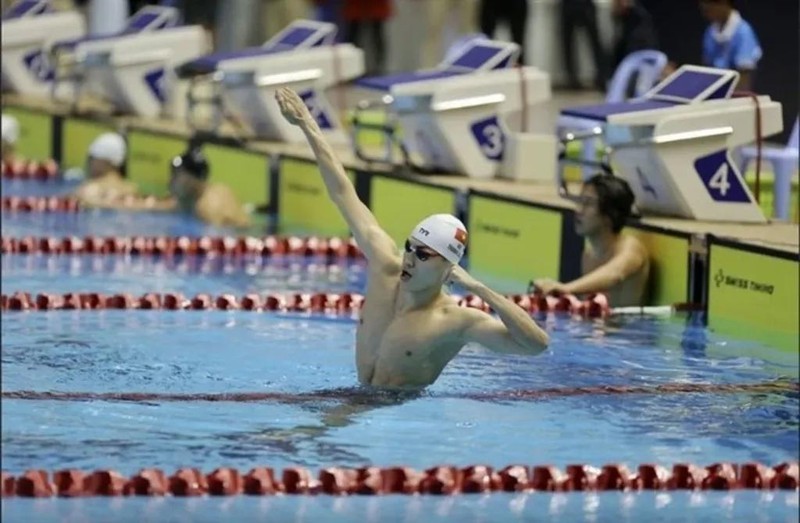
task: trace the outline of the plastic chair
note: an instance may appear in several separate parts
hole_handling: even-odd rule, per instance
[[[641,97],[658,83],[667,64],[667,57],[663,52],[655,50],[641,50],[629,54],[618,66],[610,82],[606,97],[606,103],[614,103],[623,102],[628,99],[627,94],[628,87],[634,75],[636,75],[634,98]],[[558,123],[558,134],[562,136],[565,131],[578,131],[589,130],[597,126],[597,122],[568,117],[560,117]],[[583,141],[582,148],[582,160],[587,161],[595,161],[599,138],[591,138]],[[584,168],[584,178],[593,174],[595,170],[590,168]]]
[[[610,82],[606,98],[607,103],[623,102],[628,98],[627,90],[634,73],[636,76],[634,98],[641,97],[658,82],[667,64],[667,56],[662,52],[655,50],[641,50],[629,54],[618,66]]]
[[[791,179],[798,170],[798,164],[800,145],[800,116],[795,122],[791,135],[785,147],[763,144],[762,149],[762,160],[771,164],[774,176],[773,195],[773,217],[780,220],[788,220],[790,211]],[[757,146],[747,146],[741,148],[739,152],[740,166],[740,172],[744,174],[750,162],[755,161],[757,157]]]

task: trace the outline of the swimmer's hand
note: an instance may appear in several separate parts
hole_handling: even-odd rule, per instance
[[[287,121],[294,125],[300,125],[304,122],[313,121],[309,111],[304,102],[294,90],[284,87],[277,90],[275,97],[282,114]]]
[[[453,265],[447,277],[446,282],[452,285],[458,285],[470,292],[474,292],[476,288],[480,286],[481,284],[465,270],[460,265]]]
[[[563,283],[550,279],[540,279],[534,280],[533,285],[534,289],[546,295],[558,295],[567,294],[566,287]]]

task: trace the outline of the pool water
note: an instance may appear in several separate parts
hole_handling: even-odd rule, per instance
[[[768,465],[797,460],[799,442],[798,354],[720,336],[704,328],[701,316],[631,316],[592,321],[555,316],[537,317],[551,335],[551,348],[538,357],[500,355],[478,346],[466,346],[437,382],[419,395],[399,397],[358,389],[354,363],[355,319],[320,315],[234,311],[105,311],[4,312],[2,326],[2,469],[18,474],[29,468],[115,469],[127,476],[150,466],[170,471],[194,465],[208,472],[219,466],[280,468],[298,465],[316,470],[326,466],[404,465],[422,469],[437,465],[586,464],[626,463],[633,470],[639,463],[698,463],[758,461]],[[796,521],[797,492],[499,494],[443,498],[307,498],[2,500],[3,514],[11,521],[84,521],[113,516],[113,521],[213,521],[273,516],[278,520],[459,521],[536,520],[717,521]],[[173,260],[130,256],[2,255],[2,291],[114,293],[179,292],[183,295],[290,291],[363,292],[365,281],[364,263],[290,257],[230,259],[185,257]],[[2,236],[231,234],[179,216],[81,212],[74,215],[3,215]],[[764,390],[703,389],[722,384],[737,386],[770,383]],[[669,387],[675,384],[695,384],[695,392],[675,392]]]

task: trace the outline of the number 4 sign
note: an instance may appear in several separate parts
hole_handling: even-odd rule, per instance
[[[750,202],[751,200],[736,169],[727,159],[727,151],[723,150],[695,160],[695,169],[712,199],[717,202],[734,203]]]

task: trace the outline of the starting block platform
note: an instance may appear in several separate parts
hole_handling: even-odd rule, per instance
[[[135,13],[129,20],[124,30],[113,35],[101,35],[61,41],[55,44],[54,51],[59,62],[66,61],[71,65],[71,73],[63,79],[76,83],[76,98],[84,90],[108,99],[118,111],[138,116],[151,118],[164,116],[181,117],[185,112],[186,99],[174,70],[178,64],[201,55],[206,51],[206,37],[201,25],[183,26],[180,22],[180,12],[175,8],[159,6],[146,6]]]
[[[739,74],[733,71],[685,65],[657,85],[641,99],[620,103],[573,107],[562,110],[561,115],[598,122],[597,133],[602,133],[614,172],[629,183],[636,197],[637,206],[645,213],[709,221],[764,223],[767,219],[749,189],[732,156],[733,151],[741,146],[780,132],[782,128],[781,104],[767,96],[743,97],[732,96]],[[564,142],[586,138],[568,134]]]
[[[80,38],[86,34],[86,26],[83,16],[76,11],[54,11],[49,0],[24,0],[13,3],[3,14],[2,21],[2,80],[3,90],[30,96],[47,97],[51,95],[54,86],[55,70],[50,54],[52,45],[59,40]],[[63,89],[54,95],[64,97],[69,96],[69,90]]]
[[[522,140],[527,150],[533,154],[555,156],[555,141],[549,136],[529,135],[518,131],[527,127],[528,111],[532,106],[547,101],[551,95],[549,74],[532,67],[517,67],[519,48],[516,44],[479,37],[466,42],[434,69],[357,80],[357,87],[381,94],[378,101],[362,101],[357,108],[355,120],[356,132],[371,125],[361,125],[361,113],[379,108],[387,112],[394,123],[380,128],[398,142],[407,162],[413,157],[421,159],[416,169],[459,173],[476,178],[491,178],[502,172],[514,171],[521,163],[512,164],[508,161],[523,159],[519,154],[509,154],[510,147],[519,152]],[[387,148],[387,157],[376,158],[367,155],[354,139],[356,154],[364,160],[392,163],[392,147]],[[395,127],[399,128],[402,138],[394,137]],[[511,123],[512,116],[517,118],[516,130]]]
[[[285,121],[274,98],[277,88],[287,86],[297,91],[328,138],[335,143],[345,143],[349,140],[327,95],[328,89],[362,75],[364,71],[364,55],[362,50],[350,44],[336,44],[335,39],[337,30],[334,24],[298,19],[261,46],[227,53],[210,54],[180,65],[178,72],[181,77],[191,79],[190,106],[192,110],[205,103],[210,103],[214,109],[214,128],[220,126],[223,112],[228,111],[251,128],[257,138],[282,142],[301,142],[305,140],[301,130]],[[202,84],[210,82],[213,87],[211,95],[205,98],[196,94]]]

